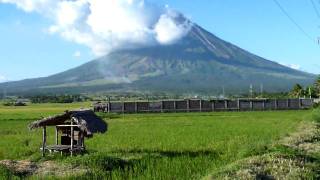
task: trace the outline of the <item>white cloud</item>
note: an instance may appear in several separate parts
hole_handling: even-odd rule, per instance
[[[75,51],[73,55],[73,57],[77,58],[81,57],[81,52],[79,51]]]
[[[0,74],[0,82],[4,82],[8,81],[7,77],[5,77],[5,76]]]
[[[163,44],[169,44],[173,43],[187,34],[190,29],[189,23],[186,21],[182,23],[177,23],[175,19],[179,18],[179,14],[178,14],[175,12],[169,10],[167,14],[162,14],[158,22],[155,27],[157,41]]]
[[[16,4],[17,7],[24,10],[25,11],[29,12],[39,10],[37,9],[41,9],[41,5],[42,6],[47,3],[48,3],[49,0],[36,0],[38,1],[30,0],[0,0],[0,2],[5,3],[9,3]]]
[[[14,4],[19,8],[27,12],[36,12],[52,20],[53,24],[47,29],[51,33],[55,33],[60,34],[63,38],[76,43],[88,46],[98,56],[103,55],[116,49],[129,48],[158,44],[170,44],[175,42],[186,35],[192,25],[190,21],[185,18],[180,14],[170,9],[169,6],[161,7],[151,4],[144,0],[0,0],[0,2]]]

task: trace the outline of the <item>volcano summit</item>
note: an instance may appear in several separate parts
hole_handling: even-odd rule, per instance
[[[185,36],[175,43],[166,45],[161,44],[133,49],[119,50],[113,52],[75,68],[48,77],[38,78],[0,84],[0,89],[6,88],[7,92],[17,93],[40,92],[72,92],[72,93],[108,91],[137,91],[160,92],[176,92],[183,93],[194,92],[219,93],[223,86],[229,93],[247,93],[248,89],[251,84],[259,88],[262,83],[266,91],[285,91],[291,88],[296,82],[304,85],[311,84],[315,77],[315,75],[293,69],[265,59],[240,48],[219,38],[194,23],[191,28]]]

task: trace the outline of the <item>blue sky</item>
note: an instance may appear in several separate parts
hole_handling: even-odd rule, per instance
[[[308,39],[280,10],[276,5],[273,0],[243,0],[239,1],[231,0],[200,0],[196,1],[176,0],[148,0],[160,5],[167,5],[183,13],[193,21],[221,38],[260,56],[283,64],[299,66],[302,70],[318,74],[320,73],[320,47],[316,42],[317,38],[320,37],[320,20],[313,8],[311,1],[291,0],[278,0],[293,18],[314,40]],[[52,24],[51,20],[36,13],[27,13],[13,5],[5,4],[0,4],[0,81],[4,79],[17,80],[27,78],[46,76],[72,68],[94,59],[95,56],[88,47],[67,41],[57,34],[50,34],[47,30]],[[318,0],[314,1],[320,12],[320,4]]]

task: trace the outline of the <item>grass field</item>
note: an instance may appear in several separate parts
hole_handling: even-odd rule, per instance
[[[62,112],[67,109],[73,109],[81,107],[88,107],[89,103],[83,104],[49,104],[33,105],[25,107],[6,107],[0,106],[0,160],[8,159],[13,160],[31,160],[37,162],[52,161],[62,165],[70,165],[74,167],[84,167],[88,170],[80,174],[73,173],[64,178],[74,179],[85,178],[142,179],[199,179],[211,173],[220,171],[233,162],[249,157],[259,155],[267,152],[272,144],[280,139],[297,130],[299,124],[310,121],[310,111],[287,111],[265,112],[230,112],[196,113],[149,114],[127,115],[113,115],[99,114],[108,122],[109,129],[106,134],[98,134],[85,142],[89,153],[75,157],[62,157],[58,155],[42,158],[39,149],[41,145],[41,130],[29,131],[27,126],[30,122],[46,116]],[[54,134],[52,128],[49,132],[49,143],[53,142]],[[28,178],[37,178],[36,174]]]

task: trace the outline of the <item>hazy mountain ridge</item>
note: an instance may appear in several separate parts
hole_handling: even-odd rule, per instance
[[[263,84],[266,90],[277,91],[288,90],[293,84],[298,83],[305,85],[311,83],[315,76],[311,74],[295,70],[252,54],[230,43],[224,41],[215,36],[195,24],[186,37],[174,44],[170,45],[160,45],[128,50],[119,50],[75,68],[52,76],[0,84],[0,89],[6,88],[9,92],[26,92],[30,91],[37,92],[78,92],[113,91],[128,91],[132,90],[143,91],[165,91],[188,92],[218,92],[223,85],[229,92],[246,92],[250,84],[258,85]]]

